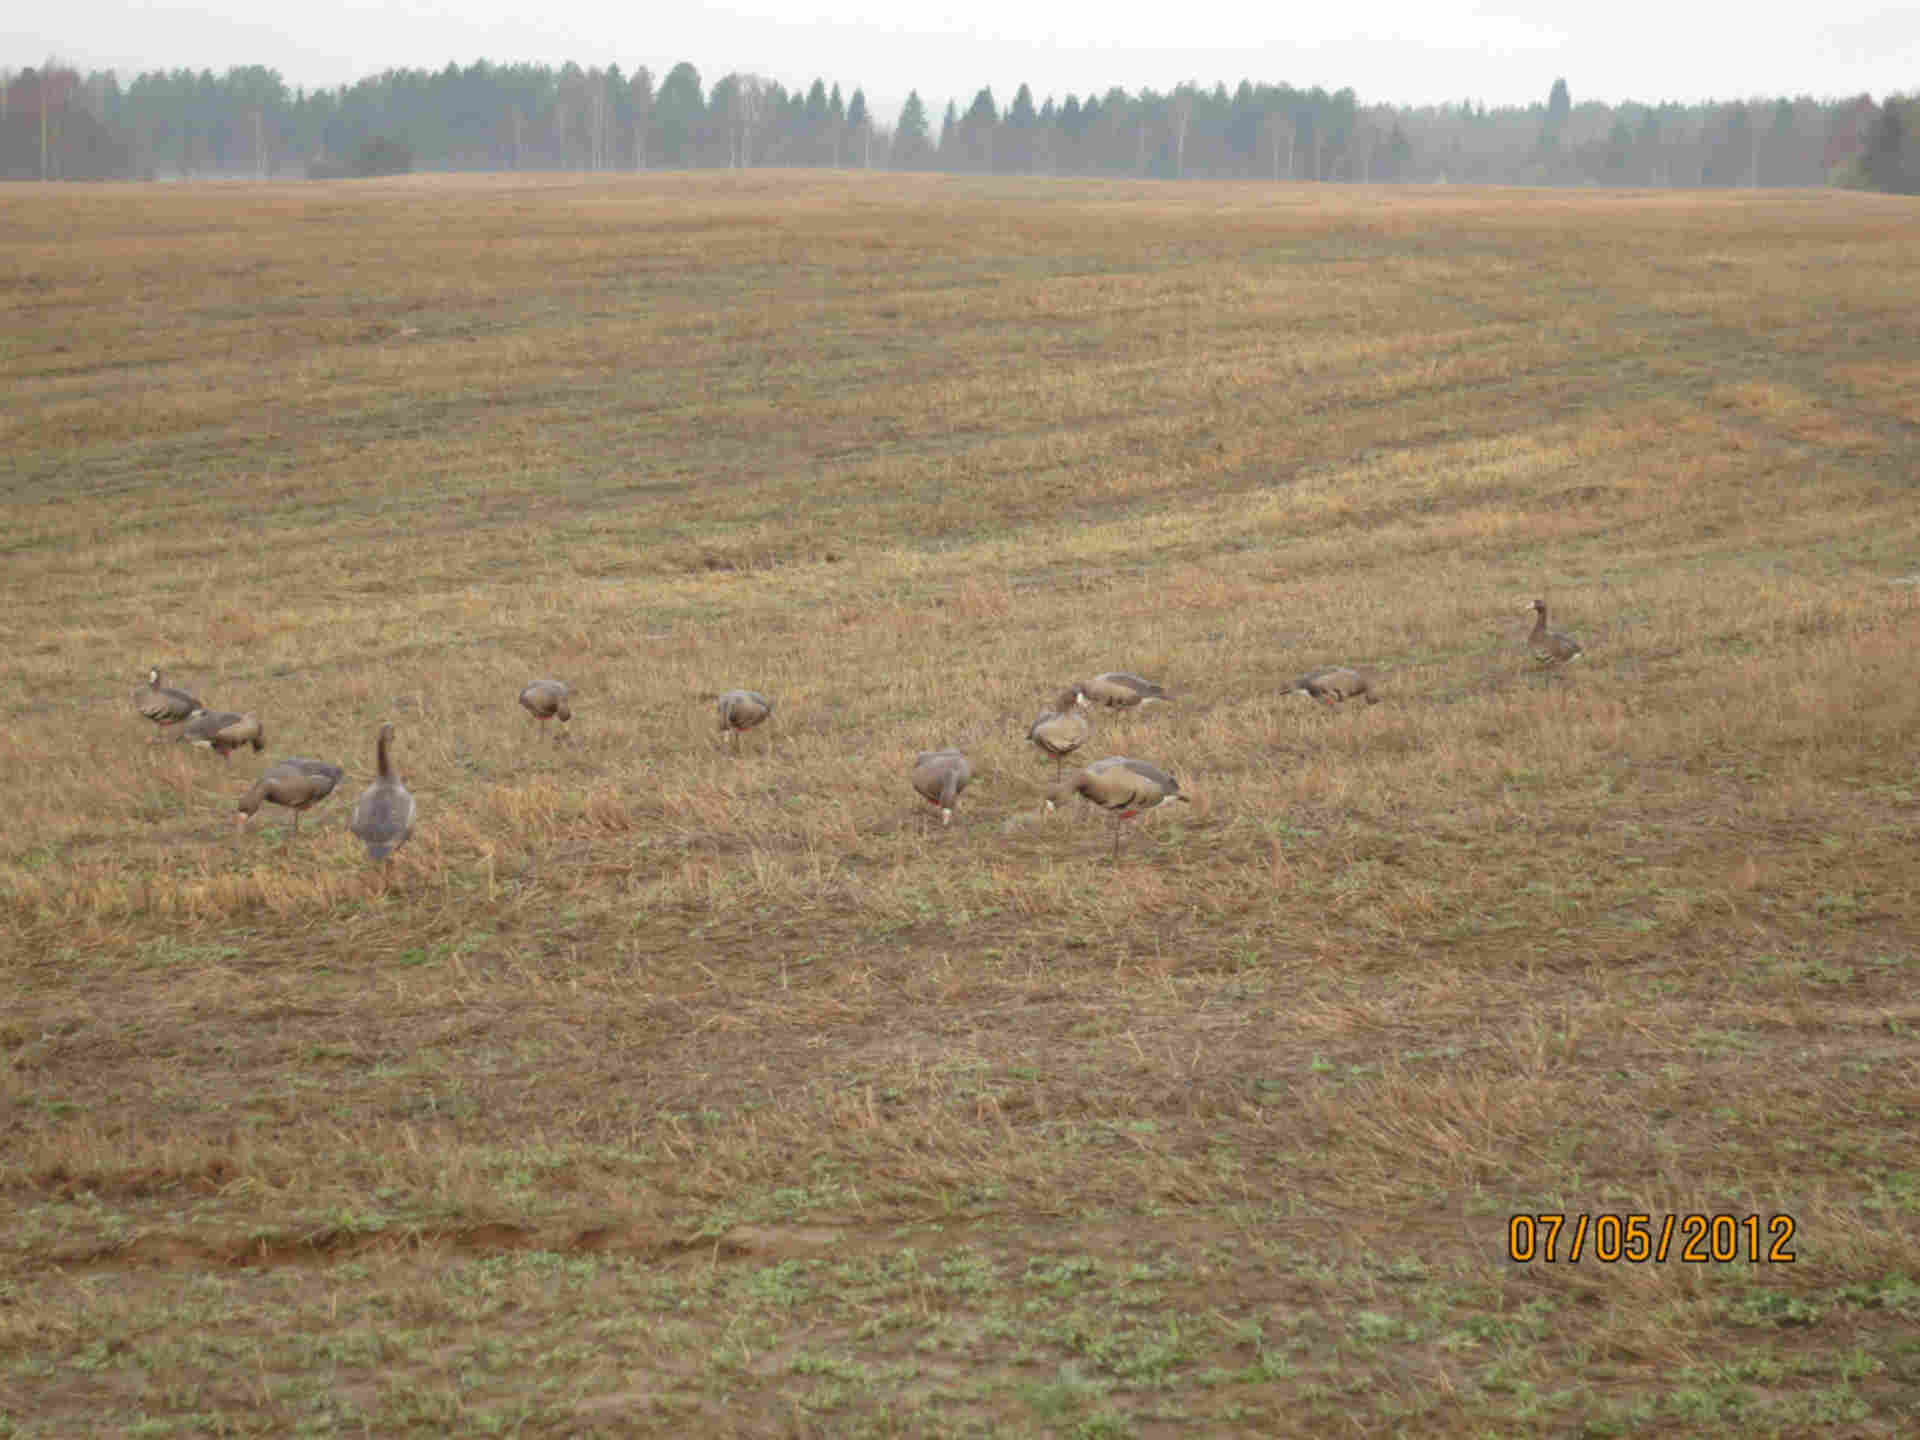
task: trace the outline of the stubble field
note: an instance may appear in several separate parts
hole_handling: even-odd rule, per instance
[[[1889,1435],[1920,1431],[1920,974],[1915,938],[1920,517],[1920,207],[1841,193],[1599,193],[749,175],[441,178],[339,185],[6,188],[0,195],[0,476],[6,605],[0,623],[0,1434],[1389,1435]],[[1176,704],[1097,721],[1085,758],[1127,753],[1173,771],[1196,802],[1132,821],[1116,862],[1104,816],[1040,814],[1051,766],[1022,737],[1063,684],[1119,668],[1164,682]],[[158,744],[127,698],[152,664],[211,704],[262,716],[265,756]],[[387,719],[421,820],[382,884],[345,828]],[[282,810],[235,838],[232,807],[266,760],[297,753],[345,764],[348,781],[293,834]],[[979,774],[946,832],[906,784],[914,751],[963,743]],[[1334,660],[1378,666],[1386,702],[1331,711],[1281,694],[1296,673]],[[730,755],[713,732],[711,696],[739,684],[774,696],[776,719]],[[540,742],[513,697],[543,674],[575,687],[571,743]],[[1536,595],[1588,653],[1565,673],[1538,673],[1521,645]],[[1567,1216],[1555,1263],[1510,1261],[1513,1214]],[[1595,1256],[1680,1216],[1664,1261]]]

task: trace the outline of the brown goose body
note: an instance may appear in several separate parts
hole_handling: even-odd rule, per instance
[[[1114,852],[1117,857],[1121,822],[1137,814],[1170,802],[1191,803],[1172,775],[1148,763],[1113,755],[1089,765],[1050,790],[1045,807],[1050,811],[1076,794],[1115,816]]]
[[[381,726],[376,749],[377,777],[361,794],[354,807],[349,828],[363,843],[370,858],[376,861],[385,861],[406,842],[414,827],[416,808],[414,799],[393,769],[390,752],[395,727],[389,722]]]
[[[532,681],[520,692],[518,703],[528,711],[537,726],[557,718],[563,727],[571,720],[570,690],[563,682],[548,679]],[[555,734],[556,742],[566,734],[563,728]]]
[[[229,761],[232,751],[248,744],[257,752],[264,749],[264,732],[260,720],[250,714],[201,710],[188,721],[178,737],[179,742],[205,746]]]
[[[134,688],[131,694],[132,702],[141,715],[162,728],[184,722],[205,708],[197,698],[182,690],[165,686],[161,669],[150,668],[148,684]]]
[[[1381,698],[1377,690],[1377,677],[1372,670],[1361,667],[1327,666],[1305,673],[1296,682],[1288,694],[1304,694],[1332,707],[1351,699],[1363,698],[1368,705],[1378,703]]]
[[[770,717],[774,708],[774,702],[759,692],[743,689],[732,689],[718,696],[717,707],[721,731],[727,735],[730,742],[737,744],[740,733],[758,726]]]
[[[970,764],[961,749],[950,747],[938,751],[922,752],[915,756],[911,776],[913,786],[921,796],[941,810],[943,825],[950,824],[956,799],[971,781],[972,773]]]
[[[1084,688],[1076,683],[1061,693],[1051,708],[1040,715],[1030,728],[1027,738],[1045,754],[1056,759],[1056,780],[1060,778],[1065,757],[1081,748],[1092,734],[1092,726],[1085,712],[1089,702]]]
[[[342,767],[303,757],[290,757],[269,767],[240,801],[237,808],[236,828],[244,828],[266,802],[292,809],[294,815],[293,829],[297,834],[301,812],[327,798],[345,776]]]
[[[1535,599],[1530,606],[1537,617],[1528,638],[1528,646],[1535,659],[1545,666],[1563,665],[1581,657],[1584,652],[1582,645],[1574,638],[1566,634],[1549,630],[1547,620],[1547,606],[1544,600]]]
[[[1168,703],[1173,699],[1160,685],[1127,672],[1105,672],[1082,684],[1080,688],[1091,702],[1112,708],[1131,709],[1150,703]]]

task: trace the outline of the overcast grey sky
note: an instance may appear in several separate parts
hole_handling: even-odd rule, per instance
[[[1492,105],[1543,102],[1556,76],[1566,77],[1574,100],[1701,100],[1783,95],[1920,92],[1920,5],[1839,0],[1768,11],[1763,5],[1615,0],[1609,4],[1529,3],[1525,0],[1380,0],[1362,5],[1236,5],[1213,0],[1131,5],[1102,0],[923,0],[689,0],[659,5],[568,0],[312,0],[283,7],[242,0],[127,2],[60,0],[56,4],[10,4],[0,22],[0,63],[18,68],[55,55],[85,69],[225,68],[258,63],[278,70],[291,85],[336,86],[393,67],[442,68],[449,60],[648,65],[659,75],[682,59],[694,63],[707,87],[732,70],[755,72],[797,89],[818,76],[848,92],[863,86],[880,117],[890,121],[910,88],[936,108],[990,85],[1003,107],[1025,81],[1039,100],[1110,88],[1166,90],[1185,80],[1353,87],[1363,102],[1418,104],[1470,98]]]

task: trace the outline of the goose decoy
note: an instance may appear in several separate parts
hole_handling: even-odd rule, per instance
[[[327,798],[345,775],[341,767],[303,757],[293,757],[271,765],[239,802],[235,831],[243,830],[266,802],[290,808],[294,814],[293,831],[298,832],[301,812]]]
[[[1106,672],[1079,686],[1089,701],[1112,708],[1129,709],[1155,702],[1168,703],[1174,698],[1167,694],[1162,686],[1125,672]]]
[[[1114,814],[1114,856],[1118,855],[1121,822],[1139,813],[1172,801],[1191,803],[1173,776],[1149,764],[1119,755],[1099,760],[1077,772],[1074,780],[1059,783],[1048,793],[1046,808],[1050,812],[1075,794]]]
[[[377,777],[362,793],[355,804],[349,828],[362,842],[372,860],[385,861],[406,842],[413,828],[416,812],[416,802],[393,769],[390,752],[395,731],[392,722],[381,725],[377,743]]]
[[[1547,629],[1547,606],[1543,599],[1535,599],[1530,605],[1536,616],[1535,623],[1528,637],[1528,645],[1535,659],[1544,666],[1562,665],[1577,659],[1585,652],[1580,643],[1569,635]]]
[[[759,725],[770,717],[774,708],[774,702],[758,692],[742,689],[733,689],[725,692],[718,697],[717,705],[721,731],[727,735],[730,743],[737,747],[740,733]]]
[[[139,713],[163,729],[184,722],[205,708],[197,698],[182,690],[165,686],[161,670],[157,667],[150,669],[148,683],[132,690],[131,699]]]
[[[1372,670],[1360,667],[1327,666],[1309,672],[1301,676],[1287,694],[1304,694],[1331,707],[1350,699],[1363,698],[1368,705],[1377,704],[1381,698],[1375,687],[1377,678]]]
[[[250,743],[256,752],[264,750],[264,732],[260,721],[251,714],[201,710],[188,721],[177,738],[180,742],[203,746],[211,749],[230,763],[230,752]]]
[[[911,778],[915,790],[931,804],[940,807],[943,825],[950,824],[954,805],[960,792],[966,788],[972,777],[970,762],[959,748],[950,747],[936,751],[919,753],[915,756]]]
[[[571,720],[570,691],[563,682],[547,679],[530,682],[519,694],[518,703],[529,712],[536,727],[556,717],[561,723],[561,729],[555,732],[556,744],[566,736],[565,725]]]
[[[1076,683],[1061,693],[1050,709],[1043,712],[1030,727],[1027,738],[1043,752],[1056,759],[1056,780],[1060,780],[1065,757],[1080,748],[1092,734],[1091,723],[1084,712],[1089,703],[1084,687]]]

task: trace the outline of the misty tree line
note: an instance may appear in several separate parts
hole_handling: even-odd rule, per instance
[[[1920,100],[1785,98],[1702,104],[1574,103],[1564,79],[1537,105],[1364,106],[1352,91],[1263,84],[1125,91],[1038,102],[1024,83],[1003,108],[989,88],[935,117],[915,91],[890,126],[873,114],[863,92],[816,80],[805,92],[737,71],[707,88],[691,63],[667,71],[481,62],[464,67],[392,70],[336,89],[292,89],[269,67],[142,72],[123,88],[113,71],[82,75],[56,63],[0,76],[0,174],[11,178],[352,173],[352,158],[378,153],[383,169],[620,171],[691,167],[824,166],[999,173],[1339,181],[1712,186],[1863,185],[1920,192]]]

